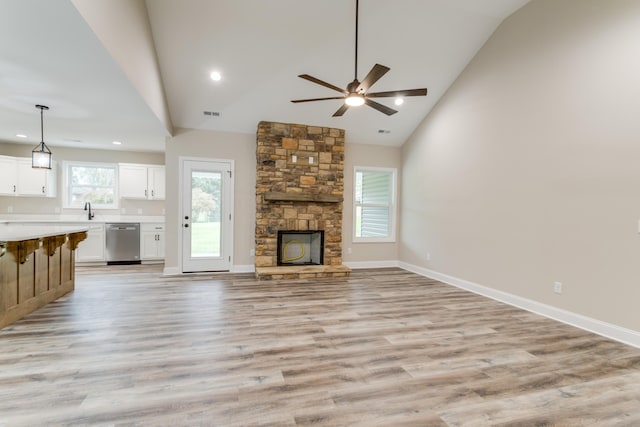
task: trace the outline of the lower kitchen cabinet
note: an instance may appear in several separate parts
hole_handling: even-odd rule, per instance
[[[165,237],[165,229],[163,223],[149,223],[147,224],[141,224],[140,234],[141,238],[140,251],[141,249],[141,260],[160,260],[164,259],[165,253],[165,245],[164,241]]]
[[[90,224],[86,239],[82,243],[76,250],[76,262],[80,263],[85,262],[105,262],[105,231],[104,224]]]

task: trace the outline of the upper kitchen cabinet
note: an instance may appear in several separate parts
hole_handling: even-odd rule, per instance
[[[165,167],[158,165],[122,164],[119,164],[119,192],[121,198],[155,200],[165,200]]]
[[[51,169],[33,169],[30,158],[18,158],[6,156],[0,156],[0,195],[9,195],[39,197],[56,197],[56,165],[54,161]]]

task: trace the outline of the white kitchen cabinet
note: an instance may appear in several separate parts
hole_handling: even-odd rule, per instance
[[[148,185],[148,190],[149,198],[155,200],[165,200],[165,166],[152,166],[147,168],[148,173],[147,177]]]
[[[56,197],[56,166],[54,162],[51,169],[40,169],[32,167],[32,160],[29,158],[21,158],[17,160],[17,177],[18,187],[17,195],[24,196]]]
[[[105,239],[105,231],[104,224],[100,223],[98,224],[94,223],[94,224],[89,225],[89,229],[87,234],[87,238],[79,244],[76,250],[76,262],[80,263],[85,262],[105,262],[105,250],[106,246]]]
[[[165,242],[164,241],[165,237],[164,224],[160,223],[149,223],[145,224],[141,224],[140,234],[141,242],[140,246],[141,254],[141,260],[157,260],[164,259]]]
[[[121,198],[153,200],[164,200],[165,196],[165,167],[157,165],[119,164],[119,192]]]
[[[17,161],[15,157],[0,156],[0,195],[17,195]]]
[[[30,158],[20,158],[5,156],[0,156],[0,195],[11,195],[37,197],[56,197],[56,186],[57,182],[56,173],[56,163],[54,162],[51,169],[42,169],[32,168],[32,162]]]

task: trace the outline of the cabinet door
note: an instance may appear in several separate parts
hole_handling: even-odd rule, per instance
[[[105,261],[105,239],[104,226],[92,226],[87,235],[87,239],[81,242],[76,250],[76,262],[98,262]]]
[[[32,164],[31,159],[18,159],[17,166],[18,195],[29,196],[40,196],[44,197],[46,195],[47,179],[46,170],[42,169],[32,168]]]
[[[16,158],[0,157],[0,194],[5,195],[15,195],[17,192],[17,163]]]
[[[144,166],[139,166],[119,165],[119,194],[121,198],[142,199],[147,199],[147,168]]]
[[[158,257],[157,248],[157,232],[141,232],[141,260],[150,259],[154,259]]]
[[[157,233],[158,237],[157,242],[157,254],[158,258],[164,259],[165,257],[165,242],[164,244],[165,235],[164,231]]]
[[[159,200],[165,200],[165,166],[160,166],[156,167],[154,166],[148,168],[148,174],[149,196],[150,199]]]

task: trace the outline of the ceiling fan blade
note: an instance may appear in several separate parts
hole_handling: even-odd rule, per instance
[[[345,103],[333,114],[333,118],[334,117],[342,116],[348,109],[349,107],[350,106]]]
[[[365,104],[389,116],[394,114],[398,112],[398,111],[376,102],[369,99],[365,98]]]
[[[318,101],[327,100],[344,99],[343,95],[338,97],[327,97],[321,98],[307,99],[293,100],[290,102],[295,103],[307,102]]]
[[[427,96],[427,88],[422,88],[420,89],[402,90],[381,92],[371,93],[367,93],[366,97],[397,97],[420,96]]]
[[[345,94],[345,95],[349,93],[347,91],[343,89],[321,80],[307,74],[302,74],[298,76],[298,77],[302,78],[328,88]]]
[[[356,90],[357,93],[365,92],[376,82],[385,74],[390,70],[390,68],[376,63],[360,84]]]

